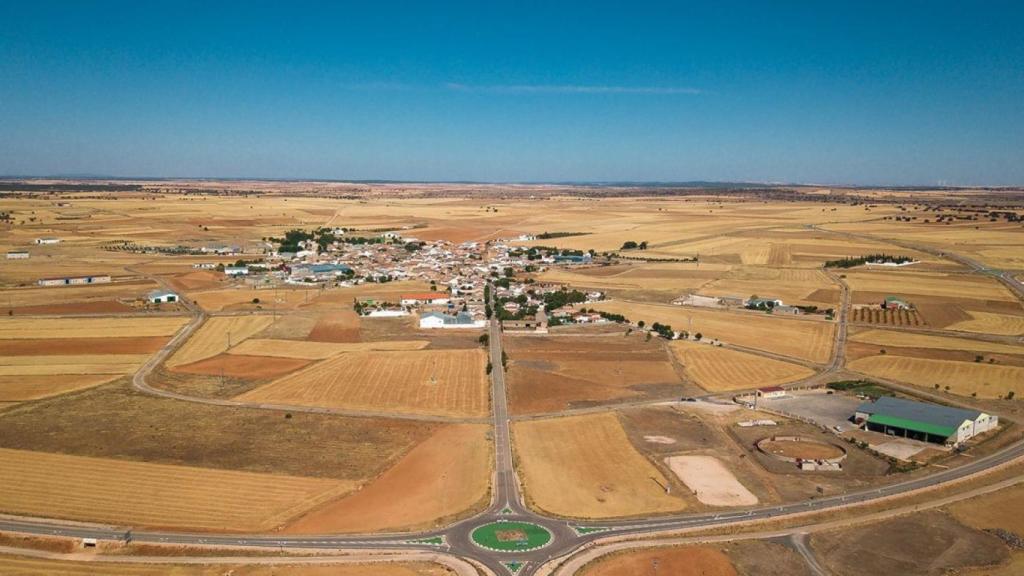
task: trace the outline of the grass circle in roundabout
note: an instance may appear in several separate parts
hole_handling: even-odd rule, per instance
[[[552,539],[552,533],[540,525],[527,522],[509,521],[498,521],[476,527],[471,534],[471,538],[476,545],[489,550],[504,552],[520,552],[538,549],[548,545]]]

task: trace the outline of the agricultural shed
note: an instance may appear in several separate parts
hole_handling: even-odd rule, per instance
[[[858,422],[864,422],[866,429],[891,435],[900,436],[933,443],[956,445],[998,426],[998,417],[974,410],[969,410],[884,396],[873,402],[864,403],[856,409],[854,417]]]

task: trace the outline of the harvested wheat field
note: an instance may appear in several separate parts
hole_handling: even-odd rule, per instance
[[[320,561],[314,564],[274,564],[270,565],[250,564],[219,564],[213,565],[191,564],[149,564],[126,562],[105,562],[100,558],[90,558],[89,562],[46,559],[7,555],[0,555],[0,573],[24,576],[92,576],[99,573],[109,576],[330,576],[448,576],[451,572],[438,564],[381,562],[370,564],[349,564]]]
[[[274,321],[271,316],[224,316],[208,318],[204,324],[166,361],[166,365],[170,368],[189,364],[215,356],[226,351],[231,347],[258,333],[270,325]]]
[[[668,457],[666,462],[672,471],[687,487],[691,489],[699,501],[710,506],[751,506],[758,503],[757,497],[738,481],[735,475],[725,467],[719,459],[711,456],[688,455]]]
[[[264,339],[249,339],[232,348],[228,353],[255,356],[268,356],[316,360],[325,359],[346,352],[381,351],[410,351],[423,349],[430,343],[425,340],[391,341],[369,342],[328,342]]]
[[[0,340],[90,338],[108,338],[114,335],[118,337],[140,337],[171,336],[187,323],[187,317],[110,318],[47,318],[43,319],[35,318],[30,319],[11,317],[0,320]]]
[[[0,509],[8,513],[113,523],[206,530],[257,531],[271,529],[310,508],[353,489],[354,483],[347,481],[242,472],[4,449],[0,449]]]
[[[634,449],[616,416],[611,413],[583,416],[516,422],[513,429],[517,459],[527,495],[534,506],[543,511],[561,516],[585,518],[609,518],[681,511],[687,506],[682,499],[666,494],[662,486],[668,485],[668,481],[657,468]]]
[[[1024,316],[1020,316],[969,310],[965,312],[972,318],[968,320],[964,320],[950,325],[946,329],[968,332],[1004,335],[1024,335]]]
[[[258,289],[253,289],[249,287],[237,287],[193,292],[189,293],[189,297],[205,310],[211,312],[253,310],[292,310],[315,299],[319,294],[318,290],[308,289],[285,288],[276,290],[264,288]]]
[[[409,530],[432,527],[439,521],[467,512],[485,503],[489,494],[491,471],[491,452],[487,425],[454,424],[441,428],[425,441],[414,448],[393,467],[355,493],[316,509],[286,527],[284,532],[313,534]]]
[[[1024,367],[1000,365],[884,355],[862,358],[849,362],[847,368],[868,375],[905,382],[925,387],[947,387],[955,394],[967,396],[975,393],[982,398],[1000,398],[1012,390],[1017,394],[1024,393]]]
[[[674,341],[669,345],[684,366],[686,374],[700,387],[711,392],[746,389],[783,384],[810,377],[816,372],[804,366],[747,353],[688,341]]]
[[[92,355],[14,356],[0,356],[0,376],[15,376],[77,374],[126,374],[132,372],[148,359],[149,355],[117,354],[98,354]]]
[[[676,330],[687,330],[694,334],[700,331],[705,339],[716,339],[729,343],[824,364],[830,358],[835,329],[835,323],[819,320],[809,320],[775,317],[763,313],[712,311],[700,310],[678,306],[634,303],[626,301],[607,301],[594,304],[594,308],[623,315],[632,321],[644,320],[649,327],[655,322],[670,325]]]
[[[100,385],[118,378],[119,374],[73,374],[71,375],[38,375],[0,376],[0,402],[16,402],[39,399]]]
[[[958,350],[1007,354],[1024,354],[1024,345],[1017,346],[1006,344],[961,338],[914,333],[889,330],[868,330],[850,335],[850,341],[892,347],[921,348],[948,350]]]
[[[276,403],[344,409],[453,416],[484,416],[488,413],[489,399],[485,370],[486,358],[481,349],[457,350],[427,350],[407,352],[352,352],[327,360],[241,395],[235,399],[249,402]]]
[[[727,555],[714,547],[692,547],[644,549],[615,554],[599,559],[585,566],[581,572],[581,576],[619,576],[624,574],[643,575],[651,572],[653,564],[657,561],[659,573],[675,576],[736,576],[738,573]]]

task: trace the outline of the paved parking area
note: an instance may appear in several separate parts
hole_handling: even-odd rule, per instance
[[[828,394],[824,391],[809,391],[792,394],[785,397],[772,399],[758,399],[758,405],[767,408],[797,415],[814,421],[831,429],[835,426],[839,426],[843,432],[856,427],[849,420],[855,410],[863,401],[855,397],[838,393]]]

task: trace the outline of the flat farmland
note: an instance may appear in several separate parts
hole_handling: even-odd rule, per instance
[[[153,336],[151,337],[90,337],[82,338],[16,339],[0,340],[0,355],[7,356],[77,355],[98,354],[149,354],[158,352],[170,338],[163,336]]]
[[[114,354],[97,354],[99,355],[7,356],[0,356],[0,376],[58,375],[63,374],[127,374],[137,369],[150,356],[146,355]]]
[[[997,528],[1001,528],[1019,534],[1024,533],[1024,515],[1020,514],[1024,506],[1024,485],[1018,485],[989,494],[956,503],[950,506],[948,510],[956,519],[967,525],[980,530]]]
[[[296,534],[313,534],[405,530],[432,527],[440,521],[463,515],[486,505],[489,493],[492,463],[488,425],[452,424],[440,428],[429,438],[414,448],[394,466],[355,493],[317,508],[288,525],[284,532]]]
[[[756,295],[763,297],[779,298],[789,305],[814,305],[821,308],[836,307],[839,302],[839,289],[821,270],[757,267],[746,266],[733,268],[723,279],[712,281],[700,290],[701,294],[713,296],[736,296],[744,298]]]
[[[351,482],[145,463],[5,449],[0,449],[0,509],[8,513],[125,524],[211,530],[255,531],[272,529],[305,510],[355,488]]]
[[[1007,354],[1024,354],[1024,345],[1014,345],[961,338],[906,332],[895,330],[867,330],[850,334],[849,341],[872,344],[881,346],[946,350],[959,350],[975,352],[985,352]]]
[[[513,428],[517,460],[528,498],[538,509],[561,516],[585,518],[606,518],[675,512],[685,509],[686,504],[682,499],[665,493],[664,487],[669,484],[662,472],[635,450],[615,415],[611,414],[594,415],[516,422]]]
[[[66,375],[53,374],[49,375],[0,375],[0,402],[17,402],[40,399],[107,383],[119,377],[119,374],[70,374]]]
[[[982,398],[999,398],[1012,391],[1016,394],[1024,393],[1024,367],[889,355],[860,358],[847,363],[848,368],[867,375],[900,381],[924,387],[931,387],[937,385],[943,388],[948,387],[953,393],[965,396],[975,394]]]
[[[314,299],[318,295],[318,291],[313,289],[305,289],[285,288],[276,290],[268,288],[254,289],[250,287],[240,286],[226,288],[191,292],[187,295],[204,309],[210,312],[254,310],[264,309],[269,311],[273,308],[284,310],[294,309],[307,302]]]
[[[747,389],[784,384],[812,376],[816,372],[804,366],[752,354],[699,343],[683,341],[673,341],[670,346],[683,365],[687,374],[697,385],[706,390],[712,392]]]
[[[1024,334],[1024,316],[969,310],[965,312],[971,319],[957,322],[947,326],[948,329],[967,332],[1017,336]]]
[[[846,281],[854,294],[854,303],[861,303],[857,296],[858,292],[891,294],[905,296],[913,302],[915,297],[966,298],[978,300],[990,300],[1015,302],[1016,298],[1007,288],[993,278],[975,275],[914,271],[906,269],[897,270],[860,270],[846,271]]]
[[[0,419],[0,447],[23,450],[278,475],[312,477],[365,482],[392,466],[416,445],[431,435],[437,427],[435,423],[377,418],[350,418],[327,414],[294,413],[287,419],[281,412],[207,405],[147,395],[134,390],[126,377],[115,382],[72,393],[5,408]]]
[[[359,342],[361,321],[359,317],[352,309],[338,311],[332,311],[324,314],[319,317],[306,338],[311,341],[340,343]]]
[[[719,264],[673,263],[652,263],[646,264],[633,263],[629,264],[572,269],[551,268],[538,275],[538,280],[557,283],[564,283],[574,287],[606,291],[631,297],[641,294],[649,293],[656,296],[655,300],[669,302],[687,290],[698,291],[710,283],[726,275],[732,266]]]
[[[237,344],[267,328],[273,321],[272,316],[251,316],[227,316],[211,317],[166,361],[166,365],[170,368],[189,364],[215,356],[228,350],[230,346]]]
[[[835,323],[821,320],[810,320],[775,317],[760,313],[710,311],[678,306],[634,303],[626,301],[604,301],[592,305],[596,309],[621,314],[633,322],[644,320],[649,326],[656,322],[670,325],[676,330],[688,330],[692,335],[700,331],[705,339],[716,339],[729,343],[819,363],[825,363],[830,358],[835,329]]]
[[[268,356],[316,360],[325,359],[346,352],[379,351],[408,351],[424,349],[430,342],[424,340],[418,340],[345,343],[267,339],[249,339],[232,348],[228,353],[255,356]]]
[[[276,403],[371,411],[392,411],[398,413],[478,417],[488,414],[489,396],[485,371],[486,357],[481,349],[465,350],[431,350],[392,352],[350,352],[322,362],[241,395],[237,399],[249,402]]]
[[[109,302],[121,299],[131,299],[143,297],[146,293],[158,287],[155,282],[147,281],[127,281],[114,283],[77,286],[42,287],[18,288],[0,290],[0,301],[9,307],[14,308],[17,314],[19,308],[51,305],[57,302],[64,303]]]
[[[266,380],[276,378],[303,368],[310,364],[310,360],[297,358],[274,356],[256,356],[236,354],[221,354],[199,361],[174,367],[173,372],[177,374],[188,374],[225,377],[247,380]]]
[[[510,360],[507,371],[510,406],[514,414],[535,414],[647,396],[651,397],[678,396],[684,391],[683,382],[673,367],[670,356],[659,341],[645,342],[642,337],[616,334],[607,336],[549,337],[530,336],[504,337]]]
[[[69,338],[107,338],[114,334],[120,337],[140,337],[171,336],[189,320],[185,317],[113,318],[28,318],[9,317],[0,320],[0,340],[52,339]]]
[[[225,564],[211,565],[189,564],[148,564],[124,562],[104,562],[100,559],[94,559],[89,562],[47,559],[8,555],[0,555],[0,573],[28,576],[94,576],[100,569],[105,576],[323,576],[450,576],[450,570],[437,564],[380,562],[371,564],[355,564],[318,562],[314,564],[275,564],[271,565],[251,564]]]
[[[736,576],[738,573],[728,556],[716,547],[694,547],[666,549],[662,548],[640,550],[611,555],[588,564],[581,572],[581,576],[616,576],[624,574],[633,574],[640,575],[648,573],[655,562],[663,573],[675,576]]]

